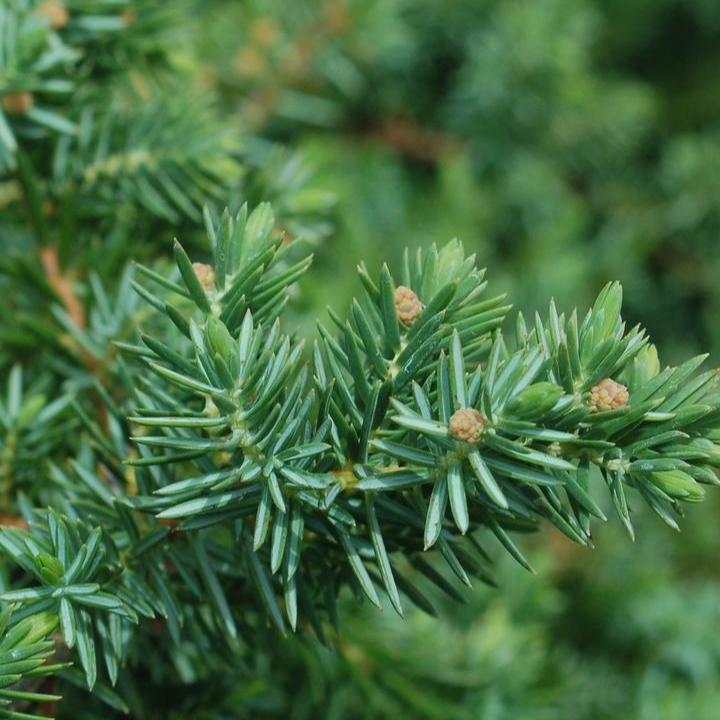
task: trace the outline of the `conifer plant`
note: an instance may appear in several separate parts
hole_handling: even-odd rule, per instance
[[[433,615],[431,585],[455,599],[475,581],[492,585],[491,545],[498,545],[527,570],[532,569],[516,538],[546,522],[579,545],[593,545],[593,528],[611,509],[633,539],[633,507],[642,502],[675,529],[685,503],[700,502],[720,466],[720,394],[717,370],[700,371],[704,356],[665,368],[643,329],[622,322],[622,287],[610,282],[587,312],[561,312],[551,300],[546,314],[526,319],[501,296],[489,295],[485,273],[457,240],[405,254],[398,268],[358,266],[357,294],[345,313],[318,323],[313,343],[296,329],[299,310],[294,300],[312,263],[307,246],[325,233],[325,195],[306,186],[308,176],[296,159],[248,148],[209,106],[177,90],[191,84],[174,55],[178,5],[127,0],[13,1],[0,8],[0,376],[0,718],[168,718],[211,704],[218,678],[249,671],[246,662],[293,633],[330,645],[342,628],[339,598],[345,590],[401,617],[411,604]],[[170,688],[192,698],[175,715],[147,710]]]
[[[406,257],[396,278],[385,265],[376,276],[360,266],[360,292],[344,320],[332,313],[330,326],[320,324],[312,351],[280,322],[290,289],[311,264],[275,227],[271,207],[264,203],[250,212],[224,213],[217,224],[206,214],[212,262],[193,262],[179,242],[174,243],[175,271],[161,273],[140,265],[134,287],[148,307],[132,341],[118,341],[119,356],[88,397],[42,404],[37,395],[24,396],[20,369],[13,369],[2,406],[4,476],[10,487],[8,510],[21,516],[0,532],[0,549],[16,568],[7,574],[3,644],[23,661],[9,664],[3,698],[36,701],[42,693],[12,689],[26,676],[48,671],[78,678],[69,661],[83,669],[84,681],[122,708],[122,694],[109,689],[131,670],[141,648],[159,634],[168,654],[233,653],[250,632],[315,632],[321,639],[338,619],[336,599],[344,585],[380,607],[387,601],[400,615],[408,601],[428,610],[432,605],[413,580],[419,574],[452,593],[473,578],[493,583],[480,528],[486,529],[523,567],[531,568],[512,537],[547,520],[574,542],[591,546],[593,521],[606,519],[596,492],[602,485],[632,538],[632,502],[643,501],[674,528],[683,502],[701,501],[705,484],[716,484],[720,411],[716,371],[696,372],[703,358],[662,370],[656,352],[639,326],[627,331],[620,316],[621,288],[609,283],[587,314],[561,314],[551,301],[547,316],[529,322],[519,314],[507,339],[501,328],[510,309],[503,297],[486,297],[484,274],[457,241]],[[49,477],[45,489],[12,494],[15,459],[44,453]],[[84,432],[73,457],[48,439],[73,414]],[[46,667],[55,623],[64,649]],[[188,650],[187,638],[203,638]]]

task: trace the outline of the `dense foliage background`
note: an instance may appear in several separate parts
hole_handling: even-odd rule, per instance
[[[181,76],[178,93],[192,112],[164,113],[178,128],[164,140],[168,152],[206,153],[208,182],[218,199],[273,199],[290,233],[304,233],[316,247],[314,275],[301,284],[292,309],[305,332],[328,305],[344,311],[356,289],[350,270],[362,259],[375,271],[383,260],[398,264],[401,251],[458,236],[487,268],[491,290],[510,293],[524,310],[541,309],[551,294],[561,307],[586,306],[608,279],[620,279],[625,287],[625,316],[644,323],[669,361],[709,349],[713,366],[720,364],[720,7],[714,0],[316,0],[294,3],[278,0],[172,0],[150,29],[134,43],[145,59],[159,53]],[[438,621],[414,611],[404,620],[346,603],[343,638],[332,651],[303,638],[258,649],[257,660],[197,692],[161,697],[163,682],[148,660],[147,684],[156,689],[158,707],[143,709],[147,718],[393,718],[574,720],[715,718],[720,704],[720,578],[718,568],[720,502],[711,500],[691,510],[679,537],[649,514],[638,521],[638,540],[631,545],[615,519],[600,531],[594,553],[559,541],[550,529],[523,544],[539,576],[533,577],[501,557],[499,590],[478,588],[460,605],[437,597]],[[84,252],[114,298],[122,266],[132,256],[153,256],[176,233],[202,249],[200,213],[142,209],[143,185],[106,183],[86,208],[73,205],[74,184],[96,180],[45,155],[33,158],[38,176],[53,172],[51,233],[61,226],[60,248],[65,259]],[[35,353],[44,328],[25,329],[22,322],[45,297],[41,288],[37,297],[17,297],[8,290],[0,316],[0,369]],[[155,78],[139,63],[117,82],[118,112],[156,113]],[[0,183],[0,246],[5,256],[25,243],[13,178]],[[122,330],[96,319],[93,341],[103,359],[107,341]],[[63,360],[53,356],[51,328],[44,346],[58,375],[64,377]],[[124,65],[103,39],[96,48],[99,57]],[[102,202],[116,208],[110,220],[92,216]],[[68,718],[79,718],[84,696],[79,689]],[[95,64],[86,72],[111,77],[115,69]],[[222,149],[203,144],[222,135]],[[3,287],[12,288],[14,264]]]

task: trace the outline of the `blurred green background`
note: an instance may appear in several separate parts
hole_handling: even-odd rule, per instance
[[[374,269],[384,259],[396,263],[403,249],[459,237],[489,270],[491,289],[508,292],[518,308],[532,312],[554,296],[562,308],[585,307],[609,278],[624,282],[628,323],[644,323],[669,362],[709,349],[712,363],[720,362],[720,3],[713,0],[310,0],[206,1],[197,5],[193,40],[203,61],[200,83],[219,93],[221,106],[248,135],[246,155],[261,165],[276,142],[299,151],[314,175],[308,193],[331,192],[330,233],[317,247],[315,273],[302,285],[297,304],[312,319],[326,306],[344,310],[357,286],[351,271],[362,258]],[[638,540],[632,545],[614,520],[599,534],[595,553],[571,547],[548,531],[525,544],[538,576],[500,559],[500,590],[480,588],[462,606],[438,598],[439,622],[414,612],[404,621],[348,605],[337,653],[298,640],[276,648],[235,681],[227,697],[228,717],[591,720],[622,718],[644,720],[710,720],[720,717],[720,532],[718,499],[692,510],[679,537],[653,517],[638,517]]]
[[[711,0],[445,0],[335,0],[232,2],[203,2],[200,54],[209,62],[204,79],[220,90],[227,111],[236,113],[242,126],[264,137],[302,148],[315,173],[314,184],[335,193],[334,233],[317,257],[322,280],[305,289],[311,303],[345,306],[353,289],[344,270],[363,258],[375,265],[381,257],[397,258],[402,248],[458,237],[488,265],[494,288],[509,291],[518,307],[533,309],[553,294],[561,305],[586,305],[609,277],[622,280],[626,290],[626,314],[631,322],[643,321],[671,360],[701,348],[717,353],[719,346],[720,190],[720,4]]]

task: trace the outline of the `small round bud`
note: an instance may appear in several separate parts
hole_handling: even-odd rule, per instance
[[[47,0],[39,5],[36,10],[37,14],[44,17],[48,22],[51,28],[55,30],[59,30],[66,26],[69,20],[69,12],[63,3],[59,0]]]
[[[211,265],[196,262],[192,264],[195,274],[204,290],[208,291],[215,287],[216,279],[215,271]]]
[[[2,107],[8,114],[17,115],[24,115],[33,107],[34,101],[33,95],[27,91],[21,91],[17,92],[12,92],[7,94],[2,97]]]
[[[394,298],[395,306],[398,317],[401,322],[406,325],[410,325],[418,318],[422,311],[422,303],[414,291],[404,286],[398,286],[395,291]]]
[[[592,412],[603,412],[618,409],[624,407],[629,402],[629,392],[625,386],[608,378],[603,380],[592,388],[589,395],[588,406]]]
[[[478,443],[482,436],[486,425],[486,421],[482,414],[475,408],[463,408],[456,411],[450,419],[449,424],[450,433],[455,439],[473,444]]]

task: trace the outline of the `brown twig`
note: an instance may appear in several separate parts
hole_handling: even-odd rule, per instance
[[[48,282],[61,300],[68,314],[76,326],[85,329],[86,321],[84,308],[74,293],[71,276],[63,273],[60,266],[57,248],[50,245],[40,250],[40,259]]]
[[[414,119],[403,117],[391,117],[385,119],[375,136],[400,154],[410,158],[427,162],[435,162],[448,151],[456,148],[458,144],[451,136],[438,131],[421,127]]]

